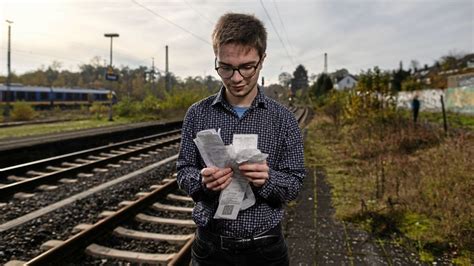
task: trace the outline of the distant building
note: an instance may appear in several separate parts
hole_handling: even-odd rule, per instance
[[[339,77],[334,80],[334,89],[337,90],[343,90],[350,89],[354,88],[357,84],[357,78],[352,75],[349,74],[342,77]]]
[[[412,75],[416,82],[423,84],[423,88],[430,88],[445,89],[447,88],[463,86],[463,84],[472,84],[472,73],[474,73],[474,54],[468,54],[459,59],[454,59],[455,61],[450,63],[449,67],[445,66],[444,70],[442,65],[438,62],[431,67],[425,66],[425,68],[420,70],[416,70]]]

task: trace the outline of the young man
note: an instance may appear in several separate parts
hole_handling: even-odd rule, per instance
[[[215,68],[223,83],[221,90],[216,94],[200,101],[189,108],[183,124],[181,147],[177,164],[179,185],[196,203],[193,212],[193,218],[197,226],[196,239],[192,248],[192,265],[289,265],[287,247],[280,227],[284,212],[283,207],[285,203],[295,199],[301,187],[305,173],[301,133],[294,115],[279,103],[265,96],[257,83],[265,57],[267,34],[262,22],[251,15],[229,13],[222,16],[217,23],[213,33],[213,47],[215,55]],[[233,134],[258,134],[258,150],[269,155],[266,161],[258,163],[244,163],[239,166],[240,173],[248,180],[256,199],[255,205],[240,211],[235,220],[213,218],[219,203],[219,194],[232,182],[233,170],[229,167],[220,169],[206,166],[193,140],[198,132],[207,129],[219,129],[224,145],[232,144]]]

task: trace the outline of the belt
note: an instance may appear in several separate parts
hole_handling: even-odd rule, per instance
[[[282,236],[281,227],[279,223],[278,225],[271,229],[265,232],[254,237],[248,238],[242,238],[230,237],[217,234],[210,232],[207,228],[198,227],[197,232],[197,238],[204,241],[209,241],[223,250],[242,250],[259,247],[266,246],[277,242]]]

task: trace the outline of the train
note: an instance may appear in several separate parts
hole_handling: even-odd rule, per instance
[[[95,102],[105,103],[116,102],[116,95],[113,91],[106,89],[95,89],[73,88],[50,87],[32,86],[25,86],[21,84],[12,84],[8,87],[4,84],[0,84],[0,104],[5,104],[8,102],[13,103],[19,101],[23,101],[28,103],[37,108],[45,108],[57,106],[61,107],[72,106],[90,105]],[[11,96],[7,100],[7,94]]]

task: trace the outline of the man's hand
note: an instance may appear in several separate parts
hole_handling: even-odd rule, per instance
[[[261,163],[244,163],[239,166],[239,169],[241,172],[248,180],[250,182],[256,187],[260,187],[263,186],[269,177],[269,168],[266,161],[265,161]]]
[[[221,169],[214,167],[210,167],[208,168],[204,168],[201,170],[202,182],[206,187],[207,188],[214,191],[220,191],[226,188],[230,183],[232,179],[233,172],[231,168],[225,168]]]

